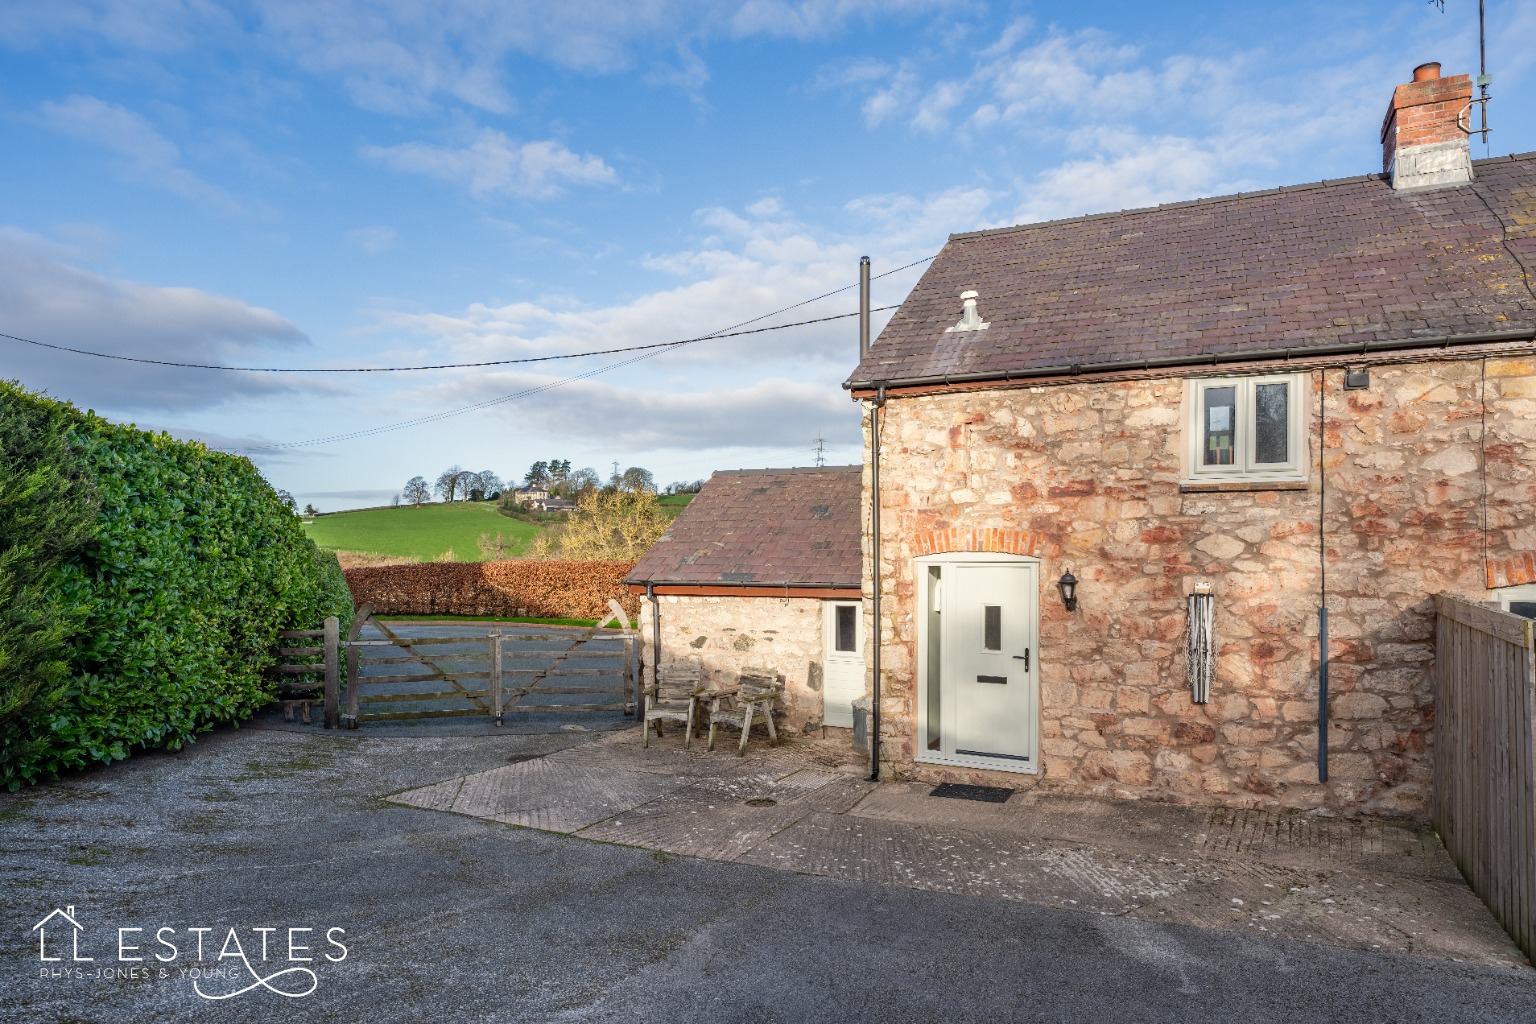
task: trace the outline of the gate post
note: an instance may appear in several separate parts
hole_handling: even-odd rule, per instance
[[[637,655],[636,635],[626,630],[622,638],[623,660],[623,696],[626,716],[635,716],[638,711],[635,688],[635,662]]]
[[[324,711],[323,720],[325,729],[333,729],[338,727],[340,718],[339,665],[339,619],[335,616],[328,616],[324,621]]]
[[[503,725],[502,710],[502,696],[503,682],[502,678],[503,664],[501,641],[502,632],[499,628],[488,633],[488,639],[490,646],[489,691],[490,714],[494,725],[499,726]]]

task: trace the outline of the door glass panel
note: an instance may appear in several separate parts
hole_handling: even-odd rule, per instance
[[[1289,384],[1285,383],[1258,384],[1255,388],[1255,419],[1254,462],[1260,464],[1282,464],[1290,461],[1288,446],[1289,436]]]
[[[1529,618],[1536,618],[1536,601],[1511,601],[1509,604],[1509,609],[1512,613]]]
[[[942,588],[941,568],[933,566],[928,569],[927,586],[929,600],[927,674],[927,734],[925,738],[928,751],[937,751],[941,749],[942,701],[942,627],[940,611]]]
[[[850,605],[837,605],[835,609],[836,624],[835,639],[835,652],[856,652],[857,648],[856,639],[856,617],[857,607]]]
[[[1001,651],[1001,606],[993,605],[985,605],[983,609],[983,649],[987,651]]]
[[[1233,465],[1235,461],[1234,442],[1235,438],[1236,386],[1208,387],[1203,390],[1203,464],[1207,466],[1222,466]]]

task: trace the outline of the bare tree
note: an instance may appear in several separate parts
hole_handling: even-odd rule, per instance
[[[581,497],[578,507],[556,531],[539,534],[524,552],[525,557],[557,557],[574,560],[637,560],[664,533],[670,520],[650,493],[594,490]]]
[[[488,499],[504,489],[504,483],[497,474],[490,470],[484,470],[475,475],[472,488],[481,492],[482,500]]]
[[[276,493],[280,501],[291,511],[297,511],[296,501],[290,491],[282,489],[278,489]]]
[[[566,486],[569,496],[577,498],[595,491],[601,487],[601,479],[596,470],[590,467],[585,467],[569,474],[566,481]]]
[[[460,484],[465,471],[458,465],[453,465],[439,475],[435,483],[435,493],[446,502],[452,503],[459,490]]]
[[[656,487],[653,476],[651,472],[641,467],[628,467],[619,478],[619,487],[624,491],[635,494],[655,493]]]
[[[416,507],[431,499],[431,492],[424,478],[418,475],[410,479],[405,485],[402,492],[403,499]]]

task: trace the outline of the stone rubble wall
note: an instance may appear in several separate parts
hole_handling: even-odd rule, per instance
[[[785,694],[776,723],[779,728],[806,733],[819,728],[823,715],[823,600],[808,598],[758,597],[709,597],[682,595],[660,595],[662,664],[691,659],[703,664],[706,685],[732,686],[745,668],[772,668],[785,678]],[[652,611],[650,602],[642,598],[638,630],[642,640],[642,658],[646,680],[654,679],[652,657]]]
[[[882,465],[882,729],[886,772],[893,777],[965,781],[1233,805],[1305,807],[1424,816],[1431,783],[1434,593],[1486,600],[1483,476],[1486,471],[1486,551],[1490,563],[1536,551],[1536,359],[1489,358],[1372,367],[1369,390],[1343,391],[1343,369],[1314,370],[1307,434],[1311,471],[1304,487],[1189,494],[1180,489],[1184,380],[1168,378],[891,398],[884,410]],[[915,765],[916,698],[915,558],[923,537],[946,529],[1028,532],[1041,562],[1040,776]],[[1209,704],[1192,704],[1185,665],[1188,594],[1203,580],[1216,594],[1217,671]],[[1330,783],[1320,786],[1316,774],[1318,611],[1324,564],[1330,612]],[[1068,614],[1055,592],[1055,580],[1068,568],[1079,578],[1077,612]],[[1326,371],[1325,480],[1319,473],[1318,387]],[[1319,555],[1319,514],[1326,532],[1326,559]]]

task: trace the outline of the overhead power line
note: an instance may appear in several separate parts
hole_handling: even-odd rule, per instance
[[[538,363],[677,347],[704,341],[749,335],[849,318],[860,315],[856,312],[746,330],[741,328],[857,287],[855,283],[790,305],[705,335],[672,341],[581,352],[469,362],[402,366],[348,367],[245,367],[198,363],[109,353],[57,344],[0,332],[1,338],[46,349],[87,357],[161,367],[242,373],[295,374],[397,373],[479,368]],[[876,276],[872,280],[900,272],[935,258],[930,256]],[[870,311],[881,312],[897,308],[891,304]]]
[[[517,364],[529,364],[656,349],[673,348],[698,342],[761,333],[855,317],[858,313],[854,312],[753,329],[721,332],[680,340],[581,352],[474,362],[405,366],[325,368],[241,367],[154,359],[98,352],[57,345],[8,334],[0,333],[0,337],[40,347],[84,356],[165,367],[247,373],[304,374],[349,373],[393,373],[493,367]],[[878,312],[898,308],[893,305],[870,310]]]

